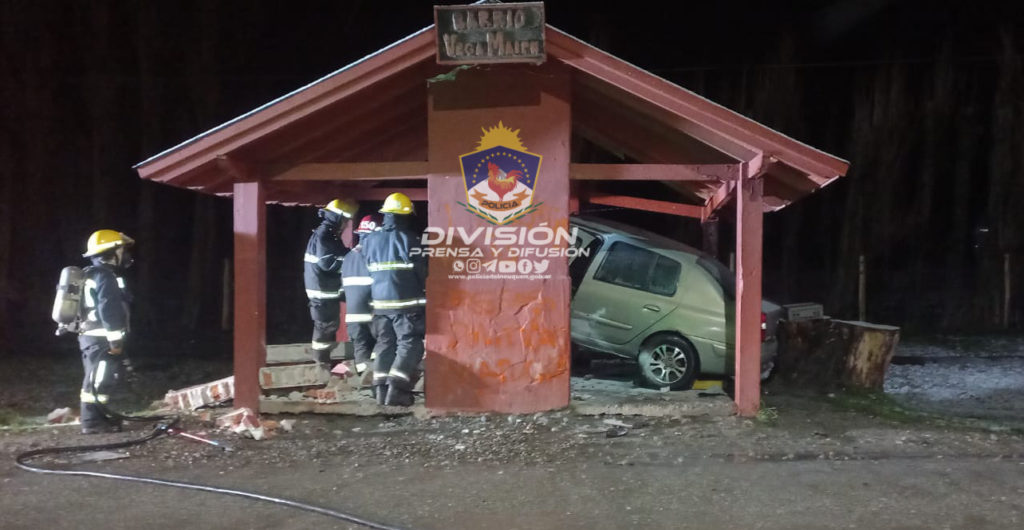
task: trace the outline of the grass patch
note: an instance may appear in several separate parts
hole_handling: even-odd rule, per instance
[[[921,422],[938,418],[936,416],[908,408],[900,404],[893,398],[881,392],[867,391],[847,390],[836,394],[826,401],[838,409],[866,414],[890,421],[906,423]]]
[[[774,407],[770,407],[762,400],[755,418],[758,422],[770,426],[775,425],[779,417],[779,411]]]
[[[893,398],[881,392],[848,390],[834,394],[827,402],[837,409],[860,413],[881,419],[903,424],[926,424],[931,426],[954,429],[973,430],[1019,434],[1024,434],[1024,428],[996,420],[979,418],[950,416],[941,415],[917,410],[901,405]]]
[[[21,414],[13,409],[5,407],[0,407],[0,427],[18,427],[28,425],[30,422]]]

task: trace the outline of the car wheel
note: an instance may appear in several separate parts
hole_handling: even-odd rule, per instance
[[[667,335],[654,338],[644,345],[638,357],[639,370],[644,382],[653,387],[660,388],[668,387],[672,390],[683,390],[691,388],[699,370],[699,359],[696,351],[690,343],[684,339]]]

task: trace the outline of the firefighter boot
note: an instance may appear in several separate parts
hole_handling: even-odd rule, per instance
[[[388,406],[395,406],[408,407],[412,405],[414,401],[414,397],[411,391],[408,387],[408,382],[404,381],[397,381],[393,378],[389,378],[389,382],[388,389],[384,404]]]
[[[385,405],[386,398],[389,391],[389,386],[385,383],[380,383],[378,384],[373,384],[371,387],[371,392],[373,396],[376,400],[377,404],[382,406]]]
[[[81,430],[82,434],[95,434],[121,432],[122,428],[120,419],[107,417],[104,413],[100,405],[93,403],[81,403]]]

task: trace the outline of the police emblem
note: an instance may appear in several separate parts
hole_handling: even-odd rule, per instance
[[[482,128],[483,134],[475,151],[459,156],[467,195],[467,203],[458,203],[470,212],[495,225],[506,225],[533,212],[543,203],[534,201],[534,192],[537,182],[542,157],[526,151],[519,137],[519,130],[510,130],[499,121],[498,125],[489,129]]]

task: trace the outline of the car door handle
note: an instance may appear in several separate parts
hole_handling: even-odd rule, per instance
[[[650,304],[645,304],[642,308],[653,312],[660,312],[660,307]]]

